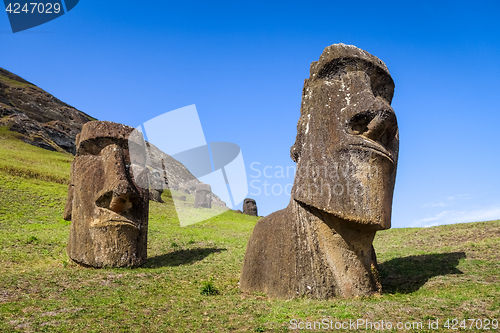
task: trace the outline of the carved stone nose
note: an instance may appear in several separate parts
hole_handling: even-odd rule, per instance
[[[118,214],[124,214],[128,213],[130,209],[134,206],[136,199],[135,193],[124,193],[120,194],[114,191],[109,191],[99,196],[99,197],[96,201],[96,205],[99,207],[108,209]]]
[[[363,136],[373,141],[380,143],[382,146],[386,147],[396,135],[397,129],[397,122],[395,114],[392,110],[382,110],[378,111],[369,111],[358,113],[349,120],[348,127],[350,134]]]
[[[385,146],[389,140],[393,138],[396,133],[397,124],[395,114],[391,111],[382,111],[377,114],[370,122],[367,127],[368,131],[362,135],[366,136],[366,137],[378,142]]]
[[[127,211],[132,207],[132,203],[130,199],[130,194],[122,194],[117,196],[113,196],[109,206],[109,209],[117,213],[121,213],[122,212]]]
[[[102,157],[104,165],[104,176],[105,182],[103,188],[98,194],[96,200],[96,206],[108,209],[122,215],[128,212],[134,205],[138,198],[137,192],[133,186],[129,177],[127,167],[124,160],[123,148],[113,144],[106,147],[102,150],[100,156]]]

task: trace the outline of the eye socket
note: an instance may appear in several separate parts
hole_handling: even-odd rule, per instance
[[[84,141],[80,143],[77,151],[78,155],[99,155],[101,151],[108,146],[113,144],[118,146],[124,150],[128,150],[128,143],[126,140],[113,138],[101,137],[99,138],[95,138]]]
[[[374,68],[369,73],[370,77],[370,81],[371,87],[373,94],[377,97],[379,96],[386,100],[390,105],[394,94],[394,89],[395,87],[394,82],[390,76],[386,72],[379,68]]]
[[[376,114],[374,111],[366,111],[357,114],[352,117],[348,122],[348,124],[347,128],[350,134],[357,135],[363,134],[364,133],[368,131],[368,126],[371,121],[375,118]]]

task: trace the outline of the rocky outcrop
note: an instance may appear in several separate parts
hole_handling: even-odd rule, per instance
[[[80,132],[83,125],[87,122],[95,119],[56,98],[42,89],[18,76],[0,67],[0,126],[7,126],[11,130],[21,134],[21,141],[49,150],[72,153],[76,153],[75,141],[76,135]]]
[[[75,140],[85,123],[96,119],[61,101],[30,82],[0,67],[0,126],[7,126],[10,130],[21,134],[20,139],[25,142],[49,150],[76,154]],[[196,186],[199,182],[184,165],[161,151],[154,145],[147,143],[148,153],[147,166],[150,171],[153,180],[151,198],[156,201],[162,202],[161,196],[163,189],[170,188],[188,194],[195,195]],[[226,204],[212,192],[212,203],[226,208]],[[158,186],[158,182],[164,182],[166,186]]]

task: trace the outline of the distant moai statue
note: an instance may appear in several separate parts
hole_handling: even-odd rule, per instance
[[[72,220],[67,250],[68,256],[77,263],[98,268],[103,267],[117,267],[138,266],[146,261],[147,251],[148,212],[149,208],[148,171],[145,166],[145,149],[142,135],[129,126],[105,121],[92,121],[85,124],[76,140],[77,152],[71,166],[71,176],[67,200],[64,212],[64,220]],[[131,150],[135,152],[131,158]]]
[[[164,202],[161,197],[162,194],[164,190],[162,189],[167,186],[166,185],[163,174],[160,171],[156,170],[151,170],[150,173],[149,178],[150,182],[149,197],[150,200],[155,202],[164,203]]]
[[[256,201],[253,199],[249,198],[245,198],[243,204],[243,214],[249,215],[252,216],[258,216],[257,209]]]
[[[150,200],[153,201],[161,203],[165,203],[164,202],[161,197],[163,190],[151,189],[149,195]]]
[[[211,186],[209,184],[205,184],[201,183],[203,184],[197,184],[196,187],[194,206],[194,208],[211,208],[212,194],[211,190]]]
[[[289,298],[305,296],[322,299],[338,296],[348,297],[367,295],[381,291],[381,286],[378,277],[375,252],[372,244],[376,231],[390,228],[393,191],[395,182],[399,142],[399,136],[396,116],[390,104],[394,93],[394,83],[385,64],[380,59],[356,47],[337,43],[326,48],[318,61],[311,63],[310,76],[304,83],[300,118],[298,122],[296,142],[291,149],[291,157],[297,164],[297,170],[288,207],[263,218],[258,222],[248,243],[239,286],[243,292],[261,291],[274,298]]]

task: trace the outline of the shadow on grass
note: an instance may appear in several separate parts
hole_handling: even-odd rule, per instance
[[[209,255],[213,253],[218,253],[222,251],[226,251],[226,249],[212,248],[196,248],[194,249],[185,249],[179,250],[153,257],[147,259],[146,263],[141,267],[148,268],[156,268],[172,266],[178,266],[193,263],[193,262],[202,260]]]
[[[404,258],[397,258],[384,262],[379,265],[379,269],[382,285],[382,289],[384,293],[409,293],[417,291],[421,287],[431,278],[439,275],[458,274],[463,274],[457,267],[459,263],[459,259],[467,257],[464,252],[453,252],[451,253],[441,253],[403,257]]]

